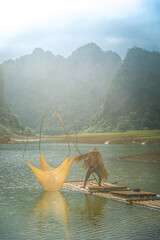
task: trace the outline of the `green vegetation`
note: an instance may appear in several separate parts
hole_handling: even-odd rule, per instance
[[[90,128],[87,130],[90,132],[98,132],[117,131],[121,132],[131,130],[135,130],[160,129],[160,61],[160,54],[156,52],[149,52],[145,50],[138,48],[133,48],[128,51],[128,53],[116,75],[113,79],[105,97],[104,102],[97,113],[93,119]]]
[[[75,135],[71,135],[71,137],[74,142],[83,143],[92,143],[96,144],[101,143],[99,144],[104,144],[105,142],[111,144],[138,144],[146,142],[144,143],[148,144],[153,143],[160,144],[160,130],[143,130],[141,131],[132,131],[122,132],[118,132],[112,133],[114,132],[102,133],[87,133]],[[67,142],[66,136],[64,135],[62,136],[55,136],[55,141],[53,138],[53,141],[58,142]]]
[[[13,61],[12,60],[8,61],[3,64],[6,88],[6,101],[14,112],[18,115],[21,121],[27,126],[32,127],[33,123],[46,111],[50,110],[52,106],[56,111],[60,111],[62,117],[68,130],[74,132],[74,128],[70,116],[74,119],[76,125],[79,132],[82,132],[89,127],[91,118],[96,112],[103,101],[104,94],[112,78],[121,64],[121,60],[118,54],[111,52],[113,51],[103,52],[96,44],[92,43],[80,48],[73,52],[71,56],[67,58],[53,55],[51,52],[45,52],[41,49],[35,49],[31,55],[25,56]],[[43,126],[43,133],[48,135],[59,134],[63,134],[64,132],[58,121],[55,118],[47,116],[47,117]],[[39,124],[36,129],[36,132],[39,132]]]
[[[9,107],[8,106],[5,102],[4,95],[4,84],[2,70],[0,65],[0,136],[5,135],[9,135],[9,136],[13,134],[22,134],[26,135],[29,133],[29,129],[24,127],[24,125],[19,121],[17,116],[13,114]],[[6,136],[1,139],[2,142],[8,141],[7,138],[8,140],[7,136]]]
[[[97,133],[112,132],[113,135],[119,132],[125,132],[133,130],[153,130],[160,129],[160,53],[156,52],[150,52],[136,47],[129,50],[123,62],[117,54],[111,51],[103,52],[96,44],[92,43],[80,48],[73,52],[71,56],[67,58],[56,56],[49,52],[45,52],[41,49],[35,49],[31,55],[25,56],[13,61],[11,60],[6,62],[2,65],[4,74],[5,86],[5,93],[6,101],[10,108],[6,104],[4,100],[4,83],[1,79],[0,98],[0,135],[5,134],[10,135],[14,133],[19,134],[26,134],[30,131],[24,127],[10,109],[17,114],[22,122],[30,128],[38,118],[53,107],[55,111],[59,111],[67,130],[71,133],[75,132],[72,120],[73,119],[79,133]],[[42,133],[46,135],[61,135],[65,132],[54,115],[48,115],[44,120],[43,129]],[[40,127],[40,122],[34,129],[34,133],[39,133]]]
[[[99,133],[87,133],[77,134],[77,137],[91,137],[96,138],[100,137],[107,138],[132,138],[136,139],[141,138],[155,138],[159,139],[160,137],[160,130],[141,130],[139,131],[135,131],[119,132],[115,132]],[[70,135],[73,137],[76,137],[76,135],[74,134]],[[65,135],[61,135],[60,137],[65,137]],[[56,137],[58,137],[57,135]]]

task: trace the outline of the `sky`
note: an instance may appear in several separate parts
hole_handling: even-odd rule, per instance
[[[9,59],[15,59],[27,54],[31,54],[35,48],[41,48],[45,51],[50,51],[54,54],[66,57],[70,56],[76,49],[86,44],[93,42],[97,44],[103,51],[111,50],[118,53],[123,59],[129,48],[136,46],[152,51],[160,51],[160,0],[82,0],[78,1],[74,0],[0,0],[0,64]]]

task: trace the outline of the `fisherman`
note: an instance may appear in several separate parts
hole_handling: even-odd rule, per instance
[[[83,159],[84,162],[82,166],[85,170],[88,169],[87,172],[84,182],[84,187],[83,185],[84,189],[86,185],[89,177],[91,176],[89,175],[96,173],[99,179],[99,183],[98,181],[99,186],[101,186],[102,177],[103,179],[107,179],[109,175],[107,171],[104,166],[102,156],[100,152],[97,148],[94,148],[89,151],[89,152],[85,154],[81,154],[79,155],[73,160],[77,162],[77,163]]]

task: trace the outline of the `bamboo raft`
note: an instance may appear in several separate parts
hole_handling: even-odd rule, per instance
[[[141,191],[140,189],[131,189],[126,186],[121,186],[105,182],[102,182],[102,186],[97,186],[97,184],[96,180],[89,180],[87,183],[86,188],[83,188],[83,185],[84,181],[68,181],[63,184],[63,188],[85,193],[88,194],[92,194],[92,195],[101,197],[118,201],[126,203],[139,205],[141,206],[148,207],[160,210],[160,196],[155,193]]]

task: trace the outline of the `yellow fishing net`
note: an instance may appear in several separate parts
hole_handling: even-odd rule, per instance
[[[69,161],[69,155],[57,168],[53,168],[50,166],[48,164],[43,157],[41,153],[40,154],[40,169],[37,168],[27,161],[27,162],[29,165],[34,174],[42,186],[46,191],[56,191],[60,190],[64,183],[69,171],[71,165],[74,159],[74,155]]]

